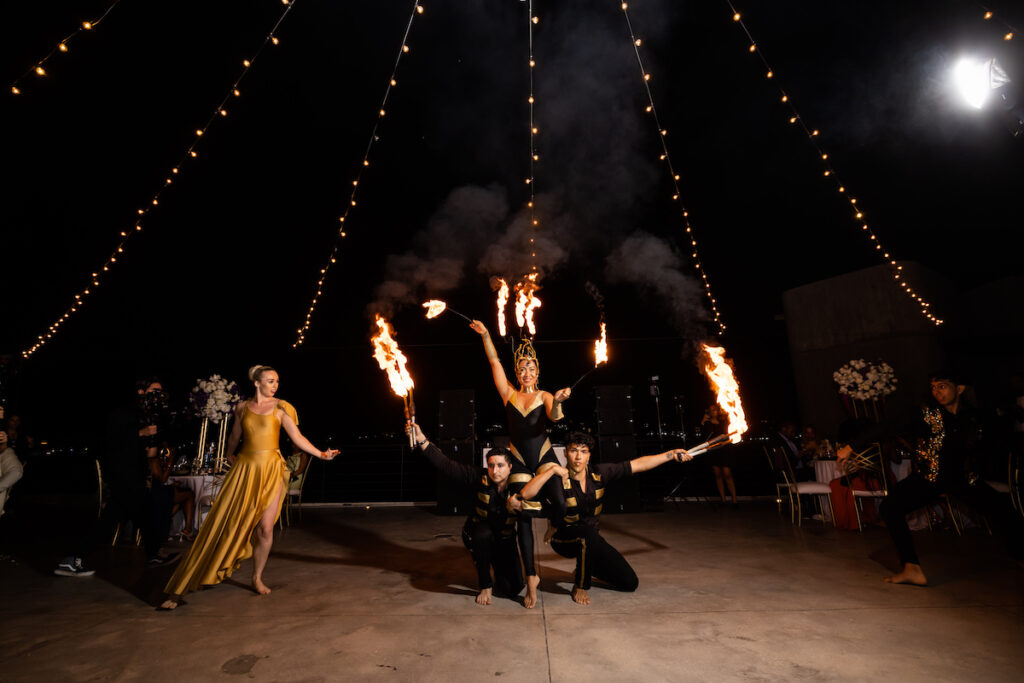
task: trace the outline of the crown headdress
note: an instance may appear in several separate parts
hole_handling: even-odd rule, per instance
[[[524,338],[522,342],[515,352],[514,357],[514,367],[518,370],[520,363],[525,360],[529,360],[535,363],[539,373],[539,363],[536,352],[530,339]]]

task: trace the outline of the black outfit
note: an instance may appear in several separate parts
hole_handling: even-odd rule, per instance
[[[882,502],[880,510],[890,534],[898,550],[901,562],[919,564],[906,517],[908,513],[934,502],[945,492],[964,502],[985,516],[993,530],[1005,538],[1011,557],[1024,560],[1024,523],[1012,509],[1006,496],[996,491],[976,476],[985,448],[981,436],[984,431],[976,411],[970,406],[960,405],[956,415],[936,405],[920,409],[901,425],[888,424],[865,438],[850,443],[858,451],[881,432],[891,432],[897,426],[900,435],[910,437],[922,445],[915,471],[896,485]]]
[[[622,555],[599,534],[599,519],[606,484],[617,479],[632,476],[631,462],[627,462],[600,464],[588,467],[585,477],[587,488],[584,493],[579,482],[571,478],[558,489],[565,503],[563,516],[555,521],[557,528],[551,540],[552,547],[560,556],[577,559],[574,588],[590,589],[592,577],[607,583],[616,590],[631,592],[637,589],[638,579],[632,568]]]
[[[467,518],[462,531],[463,542],[470,552],[477,571],[480,590],[493,587],[496,594],[508,596],[516,596],[525,585],[520,567],[516,544],[516,518],[508,514],[506,506],[508,490],[500,491],[484,470],[453,461],[432,443],[428,443],[423,450],[425,456],[441,475],[474,492],[473,511]],[[494,571],[494,582],[491,578],[492,566]]]
[[[528,413],[522,413],[517,400],[522,394],[516,391],[505,404],[511,447],[514,459],[509,480],[511,492],[518,493],[541,468],[559,464],[548,437],[546,427],[546,409],[542,400]],[[534,541],[532,525],[532,518],[540,514],[542,500],[554,501],[558,495],[557,481],[549,481],[545,486],[539,501],[524,501],[520,515],[518,538],[526,574],[530,576],[536,575],[534,556]],[[535,394],[525,394],[531,398]]]
[[[101,463],[103,480],[109,487],[110,495],[99,518],[79,542],[74,556],[85,557],[93,549],[109,541],[117,524],[131,521],[142,533],[144,548],[147,559],[154,559],[168,535],[170,523],[170,506],[166,504],[166,495],[156,494],[160,505],[147,485],[150,473],[142,438],[139,437],[139,411],[137,405],[127,404],[111,411],[106,420],[104,457]],[[171,506],[174,500],[171,491]]]

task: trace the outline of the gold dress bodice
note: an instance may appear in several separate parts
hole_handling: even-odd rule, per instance
[[[254,413],[246,406],[242,418],[243,444],[242,455],[264,451],[278,450],[281,425],[276,414],[276,409],[266,415]]]

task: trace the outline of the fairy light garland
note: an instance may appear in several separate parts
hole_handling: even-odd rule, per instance
[[[1002,37],[1003,41],[1011,41],[1019,31],[1000,16],[988,7],[979,3],[978,5],[983,11],[982,19],[986,21],[994,21],[1001,24],[1004,27],[1005,31]]]
[[[74,295],[72,303],[48,328],[46,332],[39,335],[33,345],[22,352],[23,358],[29,358],[56,335],[67,320],[82,307],[85,299],[99,287],[105,274],[122,258],[130,238],[143,230],[142,221],[159,203],[161,196],[186,167],[188,162],[198,157],[197,147],[200,141],[216,120],[225,118],[228,112],[226,103],[241,96],[239,86],[267,45],[280,45],[280,40],[276,34],[280,26],[298,0],[280,0],[286,7],[269,33],[252,56],[242,60],[242,70],[203,126],[195,129],[193,140],[177,163],[169,171],[159,188],[142,208],[137,209],[137,218],[131,228],[120,231],[116,247],[99,269],[91,273],[89,284]]]
[[[717,306],[717,301],[712,292],[711,285],[698,251],[698,243],[688,216],[688,211],[682,203],[679,182],[681,177],[676,171],[671,159],[666,139],[668,132],[662,125],[658,116],[650,84],[651,76],[644,63],[641,53],[642,39],[638,38],[630,20],[627,2],[621,2],[621,6],[631,38],[634,51],[641,72],[643,85],[648,101],[645,112],[651,116],[657,128],[662,151],[658,160],[665,162],[673,188],[672,200],[679,205],[686,234],[691,246],[691,258],[703,286],[708,304],[711,310],[714,322],[718,325],[720,333],[724,333],[726,329]]]
[[[529,190],[529,199],[528,204],[530,224],[528,233],[531,258],[531,273],[536,277],[538,270],[536,259],[535,240],[539,227],[539,221],[536,216],[535,209],[535,164],[540,160],[536,150],[536,143],[538,132],[535,121],[534,69],[536,65],[534,53],[533,40],[534,27],[539,21],[533,10],[533,0],[529,0],[527,16],[528,17],[529,85],[528,103],[529,107],[529,137],[530,143],[529,176],[526,180]]]
[[[820,133],[818,129],[809,127],[786,91],[780,86],[778,90],[781,103],[787,107],[789,112],[788,123],[799,126],[815,149],[822,164],[822,176],[833,181],[838,192],[848,199],[853,220],[862,227],[860,231],[864,235],[884,265],[888,267],[893,277],[905,294],[919,306],[922,315],[937,327],[945,322],[932,313],[930,303],[908,283],[902,272],[902,268],[884,246],[878,236],[866,221],[864,210],[855,197],[850,196],[846,185],[841,181],[829,155],[818,141]],[[747,51],[757,56],[763,66],[766,79],[776,80],[776,73],[767,60],[758,44],[747,27],[741,15],[730,0],[724,0],[732,12],[732,21],[741,27],[748,41]]]
[[[424,8],[418,0],[414,0],[412,9],[393,68],[381,101],[362,160],[356,172],[349,198],[343,213],[339,218],[340,226],[326,262],[319,272],[315,292],[302,325],[297,330],[298,337],[291,347],[296,348],[305,342],[305,336],[311,326],[312,318],[323,292],[323,287],[330,269],[337,261],[341,241],[347,236],[346,223],[352,210],[357,204],[357,194],[364,169],[370,166],[370,155],[377,138],[377,132],[386,114],[386,105],[391,92],[398,84],[396,77],[402,57],[410,52],[408,41],[415,17],[424,13]]]
[[[36,62],[20,76],[11,83],[10,90],[11,94],[20,95],[22,91],[17,85],[31,76],[44,77],[49,75],[44,66],[56,54],[67,54],[70,49],[70,42],[81,33],[91,31],[97,27],[104,18],[119,4],[120,0],[114,0],[97,19],[84,21],[72,32],[66,36],[52,49],[43,57]]]

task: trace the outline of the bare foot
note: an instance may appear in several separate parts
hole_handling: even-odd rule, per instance
[[[492,592],[492,588],[485,588],[487,589],[482,589],[475,599],[477,604],[482,605],[490,605],[492,601],[491,602]]]
[[[252,581],[253,588],[258,594],[263,595],[267,595],[271,593],[271,589],[264,584],[261,579],[254,577]]]
[[[170,611],[176,609],[180,603],[177,600],[169,599],[160,604],[160,610]]]
[[[540,581],[539,576],[535,575],[527,576],[527,591],[524,600],[524,606],[528,609],[532,609],[537,604],[537,591]]]
[[[581,588],[573,588],[572,593],[572,597],[573,601],[579,604],[584,605],[589,605],[591,601],[590,600],[589,596],[585,590]]]
[[[927,579],[919,564],[907,563],[901,572],[885,578],[883,580],[888,583],[899,584],[908,584],[920,586],[927,586]]]

